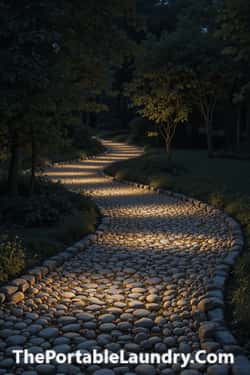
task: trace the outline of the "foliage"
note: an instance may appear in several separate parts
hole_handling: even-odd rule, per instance
[[[66,245],[71,244],[79,240],[86,234],[94,231],[98,221],[98,217],[96,209],[93,207],[86,211],[75,215],[67,217],[60,225],[59,228],[55,234],[55,238]]]
[[[126,128],[125,130],[119,129],[115,129],[113,130],[99,130],[98,132],[98,136],[103,139],[111,139],[118,142],[126,142],[128,139],[129,134]]]
[[[46,259],[49,257],[53,256],[62,250],[63,244],[58,241],[54,238],[46,238],[42,229],[38,234],[42,235],[43,234],[42,238],[34,236],[29,237],[29,236],[24,235],[24,239],[26,251],[25,253],[26,259],[26,264],[27,268],[33,267],[41,262],[41,260]]]
[[[0,282],[6,281],[10,278],[14,277],[18,274],[24,269],[25,265],[25,250],[21,241],[17,237],[13,238],[7,234],[2,234],[0,237]]]
[[[48,139],[53,141],[53,148],[64,135],[63,126],[67,117],[73,112],[99,112],[107,108],[99,99],[100,94],[111,89],[112,75],[111,68],[122,63],[124,54],[129,55],[132,50],[132,45],[127,37],[127,33],[121,19],[128,23],[134,22],[133,10],[135,2],[131,0],[121,4],[113,0],[105,0],[101,2],[89,0],[84,2],[78,0],[54,1],[45,0],[38,2],[26,0],[21,4],[14,0],[0,0],[1,13],[0,40],[1,47],[0,76],[1,95],[3,99],[1,103],[1,126],[0,139],[1,147],[5,146],[10,154],[9,173],[9,189],[12,194],[17,194],[21,165],[21,155],[27,147],[31,149],[32,179],[32,189],[33,187],[38,157],[44,145],[52,147]]]
[[[132,106],[135,107],[140,115],[155,123],[157,130],[164,140],[166,145],[167,156],[170,158],[170,149],[176,128],[179,124],[187,121],[190,110],[185,99],[185,95],[183,91],[183,85],[181,75],[173,77],[173,72],[170,68],[168,69],[146,72],[143,74],[138,73],[137,77],[131,82],[128,88],[128,95],[132,102]]]
[[[27,228],[32,228],[51,225],[60,222],[64,216],[72,214],[77,209],[81,209],[82,201],[85,207],[86,205],[85,199],[77,194],[69,191],[60,184],[54,184],[48,181],[44,178],[40,178],[37,182],[33,196],[29,196],[29,180],[26,175],[21,184],[20,197],[10,197],[6,199],[6,195],[2,195],[0,199],[1,203],[0,213],[1,215],[1,225],[10,227],[16,225]],[[4,183],[2,188],[4,192]]]
[[[72,140],[72,147],[77,150],[84,151],[86,154],[88,156],[104,152],[105,149],[100,142],[94,135],[93,130],[85,125],[77,125],[79,126],[75,126],[72,130],[72,133],[70,137]]]
[[[233,101],[235,104],[244,103],[244,102],[248,104],[249,99],[250,87],[249,65],[250,57],[250,8],[249,3],[243,0],[226,0],[224,6],[223,11],[219,18],[218,37],[225,41],[225,46],[223,50],[223,54],[230,57],[232,61],[234,85]]]
[[[46,150],[44,154],[44,160],[46,160],[46,156],[51,162],[59,162],[77,160],[81,160],[89,156],[101,154],[105,151],[105,147],[101,143],[94,135],[94,131],[84,124],[77,124],[73,126],[68,125],[65,132],[65,138],[56,149],[52,150]]]
[[[223,9],[223,12],[220,18],[220,34],[227,42],[227,46],[223,52],[233,56],[235,60],[240,61],[249,61],[250,55],[250,37],[249,33],[250,29],[250,3],[243,0],[225,0],[225,5]]]
[[[158,131],[166,143],[167,154],[170,155],[170,146],[174,137],[176,128],[179,124],[187,122],[191,113],[198,110],[203,118],[207,134],[208,153],[213,154],[213,146],[212,137],[214,112],[219,103],[226,98],[231,70],[229,74],[227,57],[222,54],[223,42],[215,36],[216,25],[215,21],[221,9],[221,5],[216,1],[203,0],[199,2],[191,0],[186,1],[176,0],[165,4],[161,3],[159,7],[167,8],[167,13],[175,12],[175,27],[166,28],[159,34],[147,34],[145,39],[142,43],[143,48],[136,60],[136,70],[134,78],[129,86],[128,93],[133,105],[137,110],[139,114],[153,121],[157,124]]]
[[[39,180],[33,195],[29,197],[28,177],[22,181],[20,192],[20,197],[12,198],[4,196],[5,200],[1,198],[1,232],[7,229],[13,236],[5,235],[1,236],[0,249],[0,282],[5,281],[19,274],[27,267],[32,267],[42,260],[57,253],[58,251],[62,251],[65,246],[71,245],[76,241],[80,240],[86,234],[93,231],[98,223],[100,214],[99,211],[92,201],[84,196],[82,191],[73,192],[65,189],[63,185],[51,183],[43,179]],[[1,184],[1,192],[3,192],[7,185]],[[18,239],[22,237],[22,242]]]
[[[242,256],[238,262],[235,268],[234,274],[236,279],[238,283],[237,287],[233,291],[231,296],[233,307],[233,319],[234,327],[242,337],[244,341],[247,345],[249,350],[249,343],[247,344],[247,340],[249,339],[249,322],[250,300],[249,290],[250,286],[250,280],[249,276],[250,272],[250,261],[249,248],[248,253]]]
[[[137,116],[130,121],[129,126],[130,132],[130,136],[129,140],[136,143],[141,144],[145,144],[148,134],[152,129],[152,123],[146,119],[141,117]]]

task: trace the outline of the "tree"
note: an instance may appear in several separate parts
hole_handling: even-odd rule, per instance
[[[95,100],[102,92],[110,86],[109,78],[111,67],[121,62],[124,53],[129,53],[128,40],[122,26],[122,19],[132,17],[134,1],[128,1],[124,4],[120,4],[114,0],[105,0],[101,2],[88,0],[84,2],[77,0],[70,1],[50,0],[37,1],[25,0],[21,4],[16,0],[0,0],[0,43],[1,47],[0,74],[0,83],[2,100],[1,107],[2,128],[0,141],[7,146],[10,153],[9,174],[9,191],[13,194],[18,194],[18,183],[21,166],[21,152],[28,144],[43,141],[46,131],[48,138],[52,128],[48,126],[47,117],[58,116],[57,112],[62,113],[76,111],[98,111],[104,108]],[[37,97],[43,103],[48,103],[42,111],[38,110]],[[31,131],[37,122],[44,132]],[[50,111],[50,106],[55,107],[55,111]],[[33,133],[31,138],[27,135]],[[39,140],[40,134],[44,134]]]
[[[0,83],[2,100],[1,105],[2,122],[1,126],[6,128],[5,135],[1,142],[7,145],[11,156],[9,166],[9,192],[15,195],[18,191],[18,178],[20,173],[21,163],[21,152],[26,140],[27,124],[25,120],[25,116],[28,111],[33,97],[38,93],[47,92],[52,78],[51,76],[53,63],[57,58],[55,46],[58,36],[53,25],[53,18],[58,16],[58,1],[52,2],[45,0],[42,2],[33,2],[26,0],[21,4],[14,0],[7,1],[1,0],[0,5],[1,9],[0,30],[1,59],[0,64]]]
[[[190,108],[187,103],[186,92],[185,93],[181,74],[177,75],[175,70],[172,72],[170,68],[167,70],[159,70],[145,73],[142,75],[139,73],[137,78],[131,82],[128,88],[128,95],[132,102],[132,106],[136,108],[138,113],[149,120],[153,121],[156,125],[159,133],[164,140],[168,162],[171,158],[171,146],[176,129],[178,125],[187,121],[190,112]]]
[[[242,0],[225,0],[223,10],[219,18],[219,22],[217,36],[224,41],[225,45],[223,50],[223,54],[230,57],[232,60],[231,65],[233,70],[232,74],[233,82],[232,102],[237,106],[239,113],[239,117],[242,109],[245,105],[247,114],[246,119],[246,129],[248,144],[250,144],[250,77],[249,73],[250,53],[250,6],[249,2]],[[239,141],[240,133],[240,129],[241,122],[238,120],[236,127]]]
[[[176,30],[170,33],[165,33],[159,38],[152,43],[151,35],[144,44],[146,49],[151,48],[150,58],[154,71],[163,70],[170,64],[173,70],[185,77],[182,83],[186,85],[186,90],[188,94],[188,103],[193,109],[197,108],[200,112],[203,118],[207,136],[207,145],[209,157],[213,154],[213,119],[216,106],[223,99],[225,91],[227,67],[226,58],[221,54],[222,46],[221,42],[216,39],[214,35],[215,22],[210,16],[219,13],[218,5],[207,0],[203,0],[198,4],[192,0],[185,2],[179,0],[178,5],[180,8]]]

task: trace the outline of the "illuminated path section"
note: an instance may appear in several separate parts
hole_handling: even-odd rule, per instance
[[[84,366],[72,364],[28,365],[16,365],[10,350],[14,348],[28,349],[34,354],[50,348],[63,354],[77,350],[107,349],[118,353],[122,348],[127,352],[151,352],[164,353],[171,349],[176,352],[194,353],[201,348],[213,352],[221,349],[225,351],[238,350],[232,337],[223,331],[217,331],[216,323],[204,323],[209,318],[201,309],[209,303],[210,319],[220,320],[223,295],[220,285],[214,288],[215,275],[217,282],[227,269],[222,260],[229,253],[233,242],[228,229],[220,213],[206,210],[189,202],[183,202],[176,198],[112,181],[99,173],[105,166],[112,162],[133,157],[140,153],[139,149],[122,144],[105,142],[110,148],[110,153],[93,160],[63,165],[49,171],[50,178],[63,181],[74,188],[83,188],[95,201],[107,217],[107,226],[86,250],[79,253],[32,287],[24,300],[16,305],[3,307],[0,313],[0,374],[19,374],[30,375],[43,374],[149,375],[159,374],[168,375],[202,375],[226,375],[231,373],[226,365],[218,367],[194,363],[182,370],[179,365],[92,365]]]

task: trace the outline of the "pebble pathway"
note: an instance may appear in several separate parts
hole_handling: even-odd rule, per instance
[[[227,366],[190,364],[185,370],[178,365],[94,365],[84,366],[73,364],[17,365],[11,352],[15,348],[26,349],[35,354],[50,348],[59,352],[66,353],[78,350],[107,349],[113,353],[123,349],[127,352],[156,352],[165,353],[169,348],[177,352],[194,353],[201,348],[211,352],[231,350],[240,355],[240,349],[229,332],[219,329],[218,322],[222,320],[223,294],[220,276],[224,276],[229,266],[221,261],[230,253],[233,242],[230,232],[219,211],[208,211],[202,205],[198,206],[177,198],[117,182],[102,175],[101,170],[111,162],[139,155],[140,150],[128,145],[106,142],[110,149],[109,153],[94,159],[54,167],[48,173],[52,179],[59,179],[74,189],[83,188],[94,200],[105,215],[104,224],[85,251],[80,251],[59,267],[28,288],[24,299],[14,304],[4,304],[0,309],[0,374],[47,375],[53,374],[136,375],[180,375],[242,375],[241,368]]]

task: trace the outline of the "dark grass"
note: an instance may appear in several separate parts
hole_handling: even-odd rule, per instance
[[[0,246],[0,282],[5,281],[19,274],[25,270],[37,264],[42,260],[54,255],[58,252],[64,250],[66,246],[70,245],[79,240],[86,234],[94,231],[99,220],[100,216],[100,212],[90,198],[84,196],[82,191],[76,192],[67,190],[63,185],[53,183],[43,178],[37,180],[35,191],[31,196],[29,193],[29,175],[22,178],[20,186],[20,196],[16,197],[10,197],[7,193],[6,182],[0,182],[0,233],[8,234],[8,240],[2,239]],[[4,264],[5,254],[8,246],[10,252],[22,249],[24,261],[20,270],[20,261],[14,257],[11,266],[5,267]],[[18,247],[15,239],[17,236],[19,240]]]

